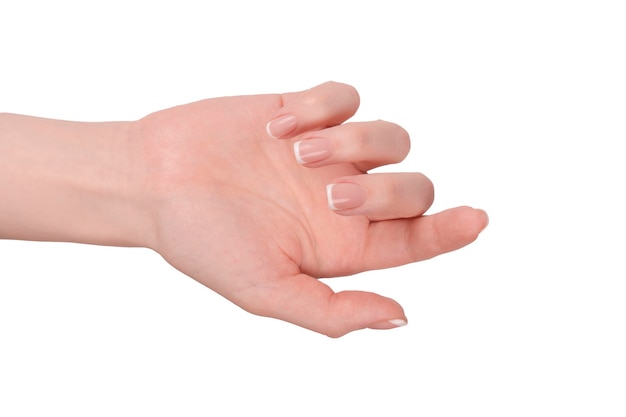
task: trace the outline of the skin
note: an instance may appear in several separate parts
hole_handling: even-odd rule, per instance
[[[345,123],[359,108],[359,95],[348,85],[330,82],[299,93],[216,98],[156,112],[136,122],[75,123],[4,114],[0,116],[0,188],[6,197],[0,204],[0,238],[60,241],[152,248],[176,268],[254,314],[277,318],[335,338],[361,328],[391,329],[408,321],[399,303],[371,292],[351,291],[336,293],[316,278],[341,276],[424,260],[460,248],[474,241],[489,222],[484,211],[464,206],[425,216],[433,200],[433,185],[422,173],[366,174],[369,169],[403,160],[410,148],[409,134],[399,126],[388,122]],[[330,184],[358,184],[362,199],[357,206],[342,210],[329,209],[326,186]],[[307,164],[297,163],[293,143],[321,139],[329,146],[324,159]],[[291,130],[275,138],[267,134],[278,131],[281,123],[267,124],[274,120],[284,120],[287,115]]]

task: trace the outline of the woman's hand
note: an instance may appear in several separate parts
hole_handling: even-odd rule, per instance
[[[148,244],[175,267],[252,313],[277,318],[334,337],[362,328],[388,329],[407,324],[401,305],[392,300],[373,293],[350,291],[336,293],[316,278],[340,276],[424,260],[462,247],[473,241],[487,224],[486,213],[465,206],[432,215],[422,216],[434,200],[432,183],[420,173],[388,173],[366,174],[369,169],[403,160],[411,147],[407,131],[390,122],[345,123],[359,108],[359,94],[350,86],[330,82],[300,93],[216,98],[156,112],[133,125],[132,134],[142,150],[145,176],[145,192],[150,197],[155,229]]]

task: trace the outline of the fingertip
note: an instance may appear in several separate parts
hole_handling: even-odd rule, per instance
[[[456,209],[459,217],[459,220],[457,224],[457,230],[460,232],[465,232],[465,240],[469,242],[476,240],[481,232],[489,225],[489,217],[485,210],[474,208],[467,206],[463,206]]]
[[[475,209],[480,217],[480,220],[482,224],[482,228],[480,229],[480,233],[481,232],[486,229],[489,224],[489,218],[488,214],[485,210],[479,209]]]
[[[357,89],[353,86],[349,84],[333,81],[329,81],[321,85],[326,85],[337,91],[343,90],[345,95],[351,103],[351,107],[356,111],[359,108],[361,99],[360,100],[360,95]]]
[[[469,206],[463,206],[447,210],[441,213],[448,216],[438,217],[438,230],[446,234],[446,236],[441,235],[436,238],[441,242],[448,240],[449,250],[444,250],[447,252],[451,250],[455,250],[465,246],[475,241],[484,227],[485,218],[484,213]],[[449,222],[447,227],[441,224],[446,221]],[[448,249],[446,244],[442,244],[442,247]]]

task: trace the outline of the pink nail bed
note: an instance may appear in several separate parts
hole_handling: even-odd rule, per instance
[[[336,183],[327,185],[327,195],[329,208],[334,211],[341,210],[351,209],[359,207],[365,202],[367,197],[366,192],[361,186],[353,183]]]
[[[295,116],[291,115],[285,115],[273,120],[266,125],[266,130],[269,136],[273,138],[279,138],[284,136],[292,132],[296,129],[297,125],[297,120]]]
[[[327,158],[330,154],[330,141],[325,138],[315,138],[297,142],[294,145],[294,152],[298,163],[303,164],[321,161]]]

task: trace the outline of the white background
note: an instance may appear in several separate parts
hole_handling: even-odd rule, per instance
[[[626,136],[626,16],[621,1],[309,1],[44,2],[0,0],[0,110],[74,120],[132,120],[162,108],[208,97],[301,90],[331,79],[352,84],[360,91],[363,105],[354,120],[386,119],[401,124],[412,134],[413,150],[406,162],[387,169],[425,172],[434,182],[438,193],[432,212],[465,203],[489,211],[491,225],[472,246],[424,263],[328,281],[336,289],[368,289],[397,299],[406,310],[410,326],[392,331],[362,331],[334,340],[279,321],[251,316],[168,266],[158,255],[147,250],[59,244],[0,241],[0,415],[127,416],[147,415],[396,416],[626,416],[626,309],[624,143]]]

